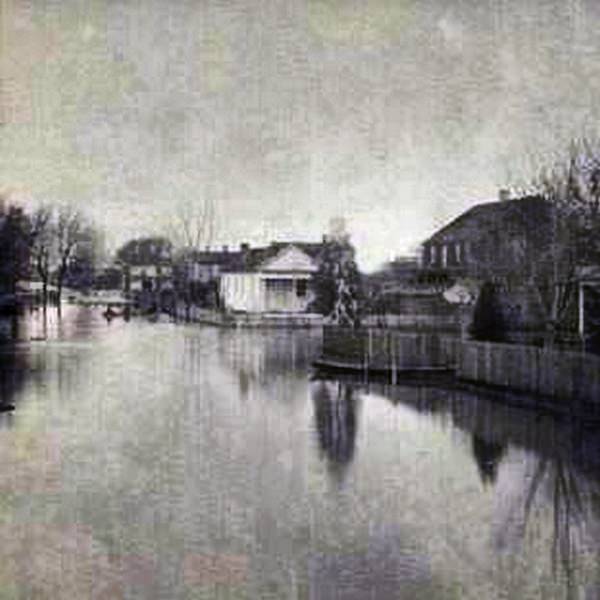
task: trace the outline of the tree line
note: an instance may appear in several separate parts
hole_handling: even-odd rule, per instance
[[[19,282],[37,280],[41,285],[41,302],[44,307],[48,305],[50,299],[49,288],[52,283],[57,287],[53,299],[59,306],[65,284],[72,278],[77,267],[82,271],[82,263],[92,261],[95,232],[77,209],[68,205],[55,206],[43,205],[30,212],[20,206],[3,201],[0,210],[0,292],[4,295],[17,296]]]

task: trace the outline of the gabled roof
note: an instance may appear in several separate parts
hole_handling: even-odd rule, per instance
[[[318,271],[317,260],[301,249],[294,245],[288,245],[280,250],[276,255],[263,262],[258,268],[262,272],[292,272],[301,273],[313,272]]]
[[[274,258],[287,248],[295,247],[304,252],[313,259],[317,258],[323,247],[323,243],[292,242],[273,242],[268,246],[229,251],[203,251],[195,250],[188,253],[187,257],[196,262],[202,264],[219,266],[222,272],[243,272],[256,271],[266,262]]]
[[[266,262],[276,257],[285,249],[293,246],[305,253],[313,259],[316,259],[322,250],[323,243],[292,242],[272,242],[269,246],[260,248],[253,248],[249,250],[245,266],[245,270],[253,271],[257,269]]]
[[[470,232],[474,227],[479,229],[502,226],[522,229],[534,228],[548,217],[549,202],[540,196],[526,196],[521,198],[476,204],[448,223],[423,242],[427,243],[441,241],[446,235],[451,234],[458,236],[462,233]]]

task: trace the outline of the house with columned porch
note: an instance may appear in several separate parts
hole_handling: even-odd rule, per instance
[[[220,280],[220,295],[222,307],[231,312],[261,314],[271,313],[287,315],[307,313],[314,296],[311,287],[312,276],[318,270],[319,258],[322,248],[322,243],[288,242],[274,242],[267,247],[249,249],[243,267],[235,271],[222,273]]]

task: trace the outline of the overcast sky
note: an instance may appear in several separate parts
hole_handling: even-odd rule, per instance
[[[499,187],[526,178],[533,165],[563,149],[569,138],[596,131],[600,109],[599,0],[273,0],[2,0],[0,51],[0,190],[27,199],[77,202],[89,209],[116,245],[131,236],[161,231],[181,200],[212,197],[218,212],[216,244],[260,243],[274,239],[319,239],[332,216],[345,215],[364,269],[409,250],[441,224],[475,202],[495,198]]]

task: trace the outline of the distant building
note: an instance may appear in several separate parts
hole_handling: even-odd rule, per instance
[[[479,286],[486,282],[493,284],[495,301],[499,307],[498,322],[502,322],[501,328],[510,339],[520,340],[525,332],[533,337],[545,329],[545,309],[540,300],[539,290],[532,286],[523,275],[533,262],[541,265],[551,239],[552,208],[550,203],[540,196],[534,195],[511,199],[507,192],[501,190],[498,201],[476,204],[433,234],[422,244],[420,265],[423,279],[445,283],[448,287],[472,284]]]
[[[510,200],[502,190],[499,201],[477,204],[466,211],[436,232],[422,244],[420,267],[427,272],[456,277],[493,278],[508,275],[523,253],[523,249],[542,244],[549,231],[550,213],[548,202],[539,196],[528,196]]]
[[[218,249],[207,247],[203,250],[193,249],[183,251],[177,259],[177,267],[180,273],[188,282],[207,283],[219,279],[220,275],[225,272],[234,271],[243,268],[245,256],[249,249],[248,244],[241,244],[238,250],[232,249],[225,245]]]
[[[368,289],[379,292],[386,293],[408,285],[412,286],[418,282],[420,271],[419,256],[399,256],[386,263],[379,269],[365,276],[365,283]]]
[[[236,268],[227,270],[221,274],[219,291],[223,308],[233,311],[252,313],[302,313],[307,311],[314,297],[311,287],[311,276],[318,270],[319,258],[323,247],[322,243],[288,242],[274,242],[263,248],[244,248],[240,253],[239,261]]]
[[[398,257],[382,266],[379,270],[368,275],[365,279],[370,314],[364,319],[365,324],[378,326],[416,328],[452,331],[457,327],[456,308],[444,299],[443,293],[448,285],[437,285],[429,280],[428,273],[424,273],[416,256]]]
[[[156,299],[167,294],[171,294],[173,290],[172,249],[171,243],[163,237],[134,239],[120,249],[117,254],[117,261],[123,269],[124,292],[138,299],[143,298],[144,305],[151,303],[150,298]]]
[[[94,277],[93,288],[101,290],[119,290],[123,289],[124,283],[124,277],[123,268],[117,265],[104,265],[97,269]]]

